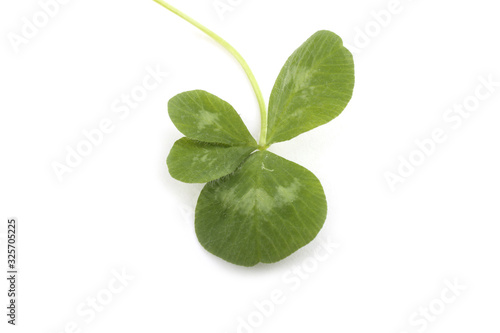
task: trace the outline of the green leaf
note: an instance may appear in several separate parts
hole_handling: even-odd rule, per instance
[[[240,117],[233,107],[229,104],[216,96],[201,90],[195,90],[182,93],[173,97],[168,104],[168,108],[170,117],[175,126],[185,135],[189,138],[200,141],[233,145],[241,145],[256,146],[257,144]]]
[[[183,182],[190,183],[203,183],[217,179],[227,175],[233,172],[250,154],[256,148],[245,146],[230,146],[203,142],[192,140],[188,138],[182,138],[175,143],[168,156],[167,163],[169,171],[172,177]]]
[[[253,266],[260,262],[267,263],[276,262],[288,256],[314,239],[322,227],[326,218],[327,206],[324,191],[319,181],[311,172],[299,165],[266,151],[260,151],[253,154],[233,173],[219,180],[208,183],[201,192],[196,209],[195,226],[197,237],[205,249],[228,262],[244,266]]]
[[[268,119],[268,138],[267,143],[286,141],[298,135],[330,121],[339,115],[344,109],[350,100],[352,95],[354,84],[354,67],[352,55],[343,45],[340,37],[329,31],[318,31],[293,53],[285,64],[278,77],[271,94]]]

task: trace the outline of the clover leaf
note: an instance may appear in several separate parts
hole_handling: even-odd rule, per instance
[[[347,105],[351,98],[354,85],[354,65],[351,53],[343,46],[340,37],[329,31],[319,31],[307,40],[302,46],[297,49],[287,61],[280,73],[271,94],[269,106],[268,143],[285,141],[330,121],[339,115]]]
[[[255,147],[241,146],[234,146],[212,143],[197,141],[184,137],[177,141],[172,148],[167,160],[169,171],[173,178],[188,183],[205,183],[220,178],[233,172],[255,149]]]
[[[326,218],[327,206],[324,191],[318,179],[308,170],[301,166],[267,151],[258,151],[250,156],[234,173],[217,181],[208,183],[203,189],[197,202],[195,223],[196,233],[201,244],[211,253],[235,264],[246,266],[252,266],[260,262],[271,263],[281,260],[313,240],[321,229]]]
[[[192,24],[213,38],[236,58],[249,78],[259,105],[261,118],[261,131],[258,145],[232,106],[216,96],[201,90],[188,91],[173,97],[168,104],[169,115],[175,126],[186,136],[175,142],[167,159],[168,170],[173,178],[189,183],[206,183],[198,199],[195,215],[195,231],[201,245],[209,252],[231,263],[244,266],[253,266],[259,263],[272,263],[282,260],[314,239],[321,229],[326,219],[327,203],[321,183],[308,169],[267,151],[271,144],[288,140],[332,120],[344,110],[351,98],[354,86],[354,65],[352,55],[343,45],[340,37],[329,31],[318,31],[296,50],[286,62],[279,75],[272,91],[268,110],[256,79],[242,56],[228,43],[216,34],[163,0],[153,0]]]
[[[257,143],[250,133],[238,114],[231,105],[216,96],[201,90],[197,90],[182,93],[172,98],[168,104],[169,115],[172,121],[181,133],[192,139],[207,142],[219,143],[233,145],[245,145],[257,147]]]

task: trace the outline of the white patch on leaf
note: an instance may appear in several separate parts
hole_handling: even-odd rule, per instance
[[[272,172],[273,172],[275,171],[271,169],[267,169],[264,164],[263,162],[261,168],[263,170],[264,170]]]
[[[298,198],[298,194],[300,189],[302,185],[300,183],[296,178],[288,187],[278,186],[276,200],[282,204],[283,205],[289,204],[293,202]]]
[[[201,109],[198,113],[197,129],[202,130],[206,127],[208,127],[212,126],[218,122],[219,116],[220,115]]]
[[[232,187],[229,189],[222,190],[217,193],[217,198],[225,209],[231,208],[238,211],[238,213],[244,216],[253,216],[257,210],[261,213],[266,214],[270,213],[274,209],[291,204],[299,197],[299,192],[302,186],[296,178],[289,186],[276,186],[276,192],[271,195],[265,189],[258,187],[250,188],[243,194],[237,195],[238,186]]]

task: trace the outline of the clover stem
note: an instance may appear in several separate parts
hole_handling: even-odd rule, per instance
[[[261,122],[261,129],[259,143],[259,148],[263,149],[267,149],[267,111],[265,102],[261,90],[253,73],[247,63],[238,51],[222,38],[209,29],[174,7],[162,0],[153,0],[170,11],[193,25],[205,33],[216,41],[234,56],[244,70],[252,86],[258,102],[260,110]]]

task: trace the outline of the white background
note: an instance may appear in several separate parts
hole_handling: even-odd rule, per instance
[[[244,268],[231,265],[207,253],[198,243],[193,228],[194,206],[202,186],[179,183],[169,176],[165,161],[173,142],[181,136],[169,120],[166,106],[169,98],[185,90],[204,89],[232,103],[257,138],[259,129],[258,109],[250,86],[237,62],[211,39],[152,1],[110,0],[67,1],[37,34],[15,50],[8,36],[20,34],[25,21],[41,10],[37,0],[3,1],[0,6],[1,51],[0,74],[0,215],[3,237],[8,216],[19,218],[19,325],[12,331],[49,333],[74,332],[237,332],[242,320],[252,324],[239,332],[499,332],[500,300],[499,188],[500,86],[456,128],[443,118],[448,109],[474,95],[482,77],[500,81],[500,58],[498,5],[492,0],[458,1],[400,0],[399,10],[382,29],[371,13],[388,9],[390,0],[232,1],[234,10],[219,16],[211,0],[171,0],[173,4],[219,33],[244,55],[258,79],[266,99],[286,58],[315,31],[326,28],[339,34],[355,53],[356,85],[353,99],[342,115],[330,123],[293,140],[273,146],[271,150],[312,170],[322,182],[329,202],[329,214],[323,230],[311,244],[278,264]],[[81,131],[95,129],[104,118],[111,119],[115,127],[81,164],[58,180],[51,164],[65,161],[67,146],[75,148],[85,138]],[[397,172],[400,156],[406,159],[418,149],[415,140],[426,140],[440,127],[447,137],[393,192],[384,175]],[[125,120],[112,110],[113,102],[143,82],[148,65],[170,73]],[[123,271],[134,277],[92,320],[77,313],[91,297],[109,297],[108,284],[113,282],[113,271]],[[6,324],[7,286],[3,277],[0,285],[1,333],[13,328]],[[321,262],[314,250],[328,239],[340,245],[331,253],[321,252]],[[447,289],[447,280],[467,287],[456,296]],[[267,302],[273,292],[283,293],[282,302],[271,308]],[[423,321],[417,312],[430,306],[437,315]],[[1,268],[5,268],[5,239],[1,238]],[[266,317],[258,311],[255,302],[267,304]],[[370,28],[371,37],[363,41],[359,31]],[[440,300],[443,293],[454,300],[446,304]]]

